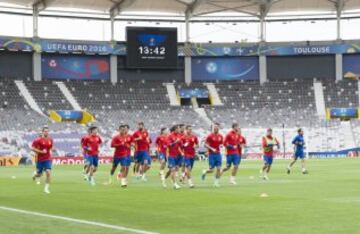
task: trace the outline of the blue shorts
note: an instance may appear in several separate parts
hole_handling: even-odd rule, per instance
[[[295,152],[294,157],[296,159],[300,159],[298,158],[303,159],[305,158],[305,156],[304,152]]]
[[[181,162],[180,166],[185,166],[185,157],[181,155],[180,156],[180,162],[181,160],[180,164]]]
[[[183,162],[182,158],[183,159],[184,158],[180,155],[179,155],[175,157],[168,157],[168,167],[171,168],[178,167],[182,166]]]
[[[209,155],[209,165],[210,169],[212,169],[216,167],[218,168],[221,167],[222,163],[222,157],[220,153],[214,153]]]
[[[266,165],[267,164],[268,165],[272,165],[273,161],[273,157],[269,156],[265,156],[264,154],[263,159]]]
[[[140,163],[141,161],[141,157],[140,159],[141,154],[140,156],[139,152],[136,152],[134,155],[134,162],[136,163]]]
[[[138,151],[136,155],[135,154],[135,158],[136,162],[140,163],[141,165],[148,164],[146,165],[151,165],[151,157],[148,151]]]
[[[158,153],[158,160],[161,161],[165,161],[166,163],[167,160],[166,155],[163,153]]]
[[[129,167],[131,164],[131,158],[130,156],[126,156],[124,157],[120,157],[122,158],[116,157],[114,157],[113,160],[113,166],[117,167],[119,164],[123,167]]]
[[[184,162],[185,166],[185,167],[193,169],[191,168],[193,168],[195,159],[193,158],[185,158]]]
[[[88,165],[91,166],[98,167],[98,161],[99,159],[97,155],[90,155],[87,157],[88,163]]]
[[[52,166],[52,160],[47,160],[45,161],[37,162],[36,164],[37,174],[41,174],[44,172],[42,171],[51,170]]]
[[[89,165],[89,159],[88,161],[89,156],[84,154],[83,156],[84,160],[84,164],[87,165]]]
[[[238,154],[229,154],[231,155],[227,155],[226,159],[227,159],[226,163],[227,167],[231,167],[231,165],[238,166],[239,166],[239,165],[241,162],[241,156]]]

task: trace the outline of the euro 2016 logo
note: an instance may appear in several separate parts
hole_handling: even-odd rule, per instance
[[[155,38],[150,38],[149,42],[149,46],[155,46],[155,41],[156,43]]]
[[[58,65],[57,64],[56,60],[52,59],[49,61],[49,66],[53,68],[54,68]]]
[[[213,62],[209,62],[208,64],[207,62],[206,68],[207,72],[212,74],[217,72],[218,66],[217,68],[217,64]]]

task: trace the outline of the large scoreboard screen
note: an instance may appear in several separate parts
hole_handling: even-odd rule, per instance
[[[164,28],[142,27],[127,27],[126,31],[127,43],[127,54],[126,61],[127,67],[132,68],[147,68],[151,69],[158,68],[165,68],[169,69],[177,67],[177,28]]]

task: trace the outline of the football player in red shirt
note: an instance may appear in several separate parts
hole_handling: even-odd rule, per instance
[[[183,155],[181,160],[182,162],[181,169],[181,173],[180,182],[183,182],[185,179],[186,174],[185,167],[185,159]],[[185,134],[185,129],[186,125],[184,124],[179,124],[179,129],[180,127],[179,134],[180,138],[183,138]]]
[[[95,126],[93,126],[89,128],[90,133],[88,137],[85,138],[83,142],[84,148],[87,151],[88,155],[88,160],[90,167],[89,175],[88,180],[94,187],[95,183],[94,175],[97,170],[98,166],[99,154],[100,147],[102,143],[102,139],[101,138],[98,134],[98,128]]]
[[[151,157],[149,152],[150,148],[151,140],[148,132],[146,128],[145,127],[143,122],[139,122],[138,125],[138,130],[133,134],[133,138],[135,143],[136,149],[135,156],[134,154],[135,164],[134,169],[136,173],[140,173],[142,176],[142,180],[147,182],[146,173],[150,168],[151,164]]]
[[[263,158],[264,162],[264,165],[260,171],[261,175],[259,176],[261,177],[265,180],[269,180],[268,176],[268,172],[269,174],[273,162],[274,152],[274,147],[275,145],[279,151],[280,147],[280,144],[276,137],[273,137],[271,128],[270,127],[267,131],[266,136],[262,137],[262,145],[264,154]]]
[[[127,187],[127,177],[129,168],[131,164],[131,148],[133,144],[133,139],[132,135],[128,134],[129,125],[120,125],[119,130],[119,134],[113,137],[111,143],[111,147],[115,149],[112,168],[110,172],[110,177],[109,184],[113,183],[112,182],[112,179],[118,165],[120,164],[121,166],[120,174],[121,176],[121,186],[123,187]]]
[[[88,129],[86,136],[85,134],[81,139],[80,144],[81,152],[83,156],[84,160],[83,174],[85,181],[88,177],[89,171],[90,169],[88,157],[87,152],[84,148],[84,144],[83,144],[86,137],[89,136],[90,132]]]
[[[195,136],[192,132],[192,128],[191,124],[186,126],[186,131],[183,137],[182,138],[182,143],[184,154],[185,161],[184,164],[186,169],[185,173],[188,180],[189,187],[192,188],[194,187],[194,184],[192,180],[191,173],[193,167],[196,154],[196,150],[199,144],[197,136]]]
[[[33,177],[33,180],[42,176],[43,172],[45,172],[46,176],[44,192],[48,194],[50,193],[49,186],[50,188],[51,176],[52,160],[51,156],[51,152],[53,149],[53,140],[49,135],[49,128],[47,127],[43,127],[41,136],[37,137],[32,143],[31,149],[36,155],[36,172]]]
[[[158,159],[160,163],[160,170],[159,175],[160,173],[161,180],[164,185],[165,181],[165,175],[164,170],[166,166],[168,151],[168,129],[166,128],[161,128],[160,135],[157,137],[155,142],[157,150]]]
[[[233,168],[232,173],[230,179],[230,183],[235,185],[237,184],[235,179],[236,173],[237,175],[238,168],[241,162],[242,151],[243,149],[246,145],[246,139],[241,135],[241,131],[238,124],[234,123],[232,126],[232,130],[227,134],[224,141],[224,146],[226,147],[227,153],[227,157],[226,155],[227,160],[226,167],[222,170],[222,174],[230,169],[233,164]]]
[[[176,175],[183,162],[182,140],[180,133],[180,125],[176,125],[171,128],[171,132],[168,137],[168,146],[169,150],[168,163],[169,170],[164,178],[168,178],[171,174],[171,181],[172,179],[174,189],[180,189],[181,187],[177,184],[176,179]],[[163,182],[163,186],[166,187],[166,186]]]
[[[213,132],[208,135],[205,141],[205,146],[208,150],[209,169],[207,170],[203,170],[202,176],[202,180],[205,180],[206,174],[211,173],[215,170],[213,169],[216,168],[216,172],[214,184],[214,187],[220,187],[219,180],[221,176],[222,156],[220,152],[220,146],[223,145],[223,136],[219,133],[220,128],[220,124],[218,123],[214,123],[213,127]]]

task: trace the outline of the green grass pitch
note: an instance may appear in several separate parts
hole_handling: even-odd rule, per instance
[[[154,162],[147,184],[130,177],[128,189],[123,189],[116,183],[109,186],[102,184],[107,181],[110,165],[100,165],[99,172],[96,177],[97,185],[93,187],[86,183],[81,176],[81,166],[54,166],[53,171],[53,182],[50,196],[43,193],[43,186],[36,185],[30,178],[33,171],[33,167],[0,168],[0,205],[13,208],[92,221],[161,233],[181,234],[200,233],[278,233],[360,233],[360,159],[336,159],[308,160],[309,175],[301,175],[298,163],[290,176],[284,171],[288,161],[275,159],[273,170],[270,174],[270,181],[263,181],[258,178],[261,161],[244,160],[237,178],[238,186],[231,186],[228,182],[228,174],[221,179],[221,188],[212,188],[213,177],[209,175],[204,183],[200,179],[200,170],[206,167],[205,162],[197,163],[194,171],[195,189],[190,189],[185,186],[180,190],[176,191],[171,188],[163,189],[158,178],[158,164]],[[19,233],[79,234],[84,233],[126,233],[105,228],[40,217],[0,210],[0,234]],[[267,193],[269,197],[259,197],[263,193]]]

